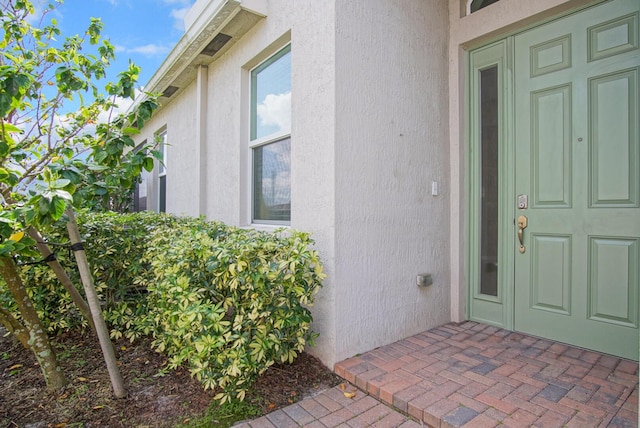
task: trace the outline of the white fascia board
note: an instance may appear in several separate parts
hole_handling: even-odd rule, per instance
[[[204,17],[217,15],[219,12],[229,1],[219,0],[197,0],[193,6],[189,10],[184,18],[184,25],[187,32],[199,21]],[[235,0],[231,2],[235,3],[245,10],[252,12],[257,15],[266,16],[266,2],[263,0]]]
[[[210,41],[219,33],[223,32],[224,28],[243,10],[251,13],[261,18],[266,17],[267,5],[267,0],[198,0],[186,15],[185,20],[186,31],[145,86],[143,91],[151,93],[161,93],[184,72],[187,68],[193,64]],[[141,97],[135,104],[141,102],[145,97]]]

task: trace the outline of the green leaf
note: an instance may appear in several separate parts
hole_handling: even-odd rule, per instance
[[[5,132],[20,133],[24,132],[19,128],[12,124],[11,123],[3,122],[2,125],[4,129]]]
[[[94,189],[94,193],[98,196],[103,196],[107,194],[108,194],[108,190],[104,187],[100,187],[96,186]]]
[[[60,189],[64,188],[70,184],[72,182],[68,179],[60,179],[56,180],[50,184],[50,187],[54,189]]]
[[[122,141],[125,146],[134,147],[135,147],[135,142],[130,136],[125,134],[122,138]]]
[[[0,139],[0,157],[5,157],[10,151],[10,146],[14,146],[14,144],[10,139],[4,140],[5,139]],[[12,144],[7,144],[10,143]]]
[[[154,162],[153,158],[149,158],[149,157],[144,160],[144,168],[147,172],[151,172],[153,170],[154,166]]]
[[[10,256],[12,252],[13,252],[15,247],[14,246],[15,243],[12,241],[6,241],[2,243],[0,243],[0,257],[6,257]]]
[[[54,196],[60,199],[65,200],[72,203],[73,199],[72,194],[65,190],[58,189],[54,191],[53,192]]]
[[[109,170],[109,167],[101,165],[95,164],[89,164],[87,168],[91,171],[97,172],[101,172]]]
[[[42,216],[46,216],[50,212],[51,206],[51,200],[41,196],[42,195],[37,195],[35,199],[37,200],[37,208],[38,214]]]
[[[0,93],[0,116],[5,117],[6,117],[12,108],[12,102],[13,100],[11,96],[3,91],[1,92]]]
[[[67,206],[67,202],[62,198],[58,197],[54,197],[52,201],[51,207],[52,209],[49,213],[54,220],[58,220],[62,217]]]
[[[122,130],[122,131],[124,135],[129,136],[136,135],[140,134],[141,131],[139,129],[132,127],[127,127]]]

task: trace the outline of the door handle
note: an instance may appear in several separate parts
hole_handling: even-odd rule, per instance
[[[517,235],[519,240],[520,246],[519,250],[521,254],[525,253],[526,249],[524,245],[524,229],[527,227],[528,223],[528,219],[526,216],[522,215],[517,218],[517,227],[518,225]]]

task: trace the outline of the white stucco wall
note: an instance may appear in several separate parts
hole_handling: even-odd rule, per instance
[[[335,361],[337,337],[342,333],[341,326],[336,324],[336,291],[339,286],[335,277],[336,252],[335,247],[335,137],[336,68],[335,61],[335,9],[332,1],[295,1],[296,21],[292,28],[292,212],[292,227],[312,232],[323,260],[327,278],[323,289],[318,295],[313,309],[314,329],[320,333],[316,347],[310,351],[319,357],[330,368]]]
[[[198,169],[191,167],[185,169],[185,165],[193,165],[198,163],[195,134],[196,115],[195,94],[195,81],[185,89],[181,97],[168,103],[146,124],[141,133],[136,138],[136,142],[153,141],[157,133],[166,129],[168,138],[167,156],[165,163],[167,174],[167,196],[167,211],[181,215],[199,216],[198,202],[198,195],[193,192],[194,187],[192,183],[196,182],[198,178]],[[158,206],[156,185],[157,179],[151,179],[147,181],[149,186],[148,197],[148,209],[154,209]],[[157,178],[157,171],[153,170],[152,176]]]
[[[338,1],[336,8],[336,132],[335,141],[336,163],[335,275],[336,323],[339,327],[336,346],[337,360],[386,344],[449,321],[449,212],[447,94],[447,8],[446,1],[367,0],[363,1]],[[425,288],[416,287],[416,274],[431,273],[435,283]],[[440,194],[432,197],[430,184],[438,181]]]
[[[248,128],[249,70],[291,41],[292,48],[292,214],[291,227],[312,233],[329,276],[313,307],[314,330],[320,334],[316,347],[309,350],[330,367],[335,361],[336,326],[335,321],[334,238],[334,185],[335,155],[333,147],[335,123],[334,2],[269,0],[267,18],[263,19],[222,56],[207,67],[206,114],[206,150],[200,151],[197,139],[196,106],[198,93],[195,81],[162,108],[146,126],[140,141],[166,126],[170,144],[167,165],[167,211],[178,214],[202,215],[234,225],[249,226],[249,201]],[[201,154],[205,156],[203,163],[198,159]],[[205,194],[199,194],[199,189],[204,189]]]
[[[339,360],[449,321],[448,176],[446,64],[447,0],[414,2],[378,0],[350,2],[269,0],[266,17],[206,69],[207,92],[206,157],[200,169],[196,109],[198,92],[196,80],[150,120],[140,141],[166,126],[170,145],[167,162],[167,211],[179,214],[200,215],[247,227],[249,175],[247,148],[249,69],[291,40],[292,51],[292,227],[312,232],[324,261],[328,277],[314,307],[314,329],[321,334],[312,352],[329,366]],[[431,273],[435,283],[424,290],[416,286],[416,274]],[[439,196],[431,196],[432,181],[438,182]]]
[[[468,17],[463,17],[465,0],[324,0],[268,0],[266,16],[215,62],[199,72],[201,89],[195,80],[153,117],[137,140],[150,139],[166,126],[169,144],[167,164],[167,210],[177,214],[202,215],[236,225],[249,226],[248,104],[249,100],[249,70],[290,41],[292,48],[292,227],[312,232],[329,276],[314,308],[314,329],[321,335],[311,351],[330,367],[339,360],[447,322],[465,320],[465,274],[464,105],[466,50],[595,1],[559,0],[503,0]],[[423,289],[416,286],[416,274],[432,273],[434,284]],[[197,105],[206,105],[205,124],[199,129]],[[439,195],[431,196],[432,182],[437,182]],[[150,206],[155,206],[154,189],[150,188]],[[198,139],[201,133],[206,143],[203,150]]]
[[[560,0],[503,0],[468,17],[463,17],[465,0],[352,0],[346,1],[268,0],[266,16],[210,66],[199,70],[200,88],[196,79],[156,114],[136,140],[152,139],[157,131],[167,128],[169,145],[167,163],[167,211],[178,214],[207,216],[234,225],[249,226],[248,104],[249,100],[249,70],[290,41],[292,46],[292,227],[312,232],[329,276],[314,308],[314,329],[321,334],[312,352],[331,368],[336,361],[447,322],[465,320],[465,278],[464,103],[466,50],[594,1]],[[423,289],[416,286],[416,274],[432,273],[434,284]],[[156,206],[154,180],[150,180],[150,207]],[[199,127],[198,105],[206,106],[203,127]],[[431,196],[432,181],[438,184],[439,195]]]
[[[333,232],[334,206],[333,185],[334,155],[332,146],[335,120],[333,115],[335,76],[333,58],[333,5],[329,2],[293,2],[283,0],[270,2],[266,18],[247,34],[226,54],[209,68],[209,100],[207,188],[207,217],[242,226],[249,226],[249,173],[247,144],[248,132],[249,69],[277,51],[290,40],[292,47],[292,143],[291,153],[292,171],[292,199],[291,228],[312,232],[329,276],[313,307],[314,330],[320,334],[316,347],[310,350],[328,365],[332,364],[335,353],[334,301],[335,285],[332,273],[334,269],[334,236]]]

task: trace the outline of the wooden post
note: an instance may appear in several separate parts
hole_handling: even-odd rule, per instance
[[[67,228],[70,237],[71,247],[74,253],[86,295],[93,319],[100,344],[110,377],[114,393],[117,398],[123,398],[127,395],[122,377],[118,368],[113,345],[110,340],[108,330],[102,314],[99,300],[94,285],[92,276],[77,224],[74,212],[72,208],[67,208],[65,213],[68,217]]]
[[[72,299],[82,314],[88,322],[91,328],[95,332],[96,330],[89,306],[75,287],[64,268],[60,264],[47,244],[43,239],[40,233],[31,226],[28,230],[29,236],[36,241],[36,245],[39,251],[53,271],[58,279],[70,295]]]

